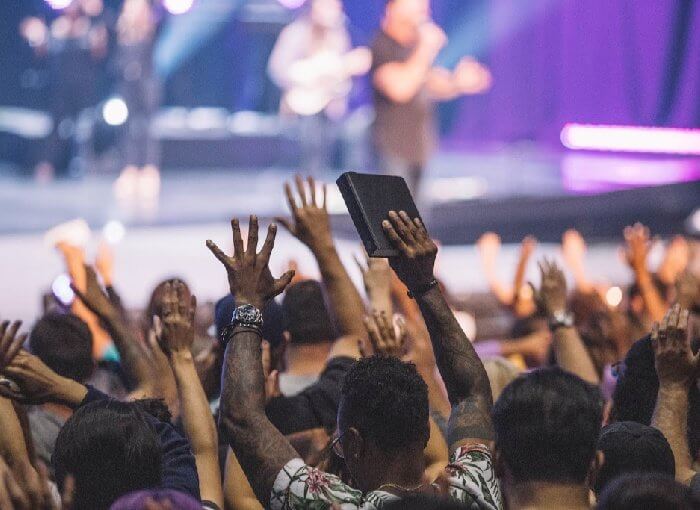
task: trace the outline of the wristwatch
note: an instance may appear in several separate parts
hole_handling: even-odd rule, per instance
[[[227,344],[234,329],[239,327],[254,331],[262,336],[263,316],[261,311],[253,305],[247,304],[235,308],[232,315],[230,324],[222,330],[220,340],[223,346]]]
[[[554,331],[561,327],[572,327],[574,324],[574,316],[570,312],[564,311],[559,311],[553,313],[549,318],[549,327],[550,331]]]

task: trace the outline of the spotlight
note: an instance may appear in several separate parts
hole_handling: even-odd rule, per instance
[[[58,275],[53,282],[51,288],[54,295],[64,306],[68,306],[74,301],[74,293],[70,286],[71,280],[67,274]]]
[[[71,4],[73,0],[45,0],[48,5],[53,9],[55,10],[59,10],[63,9],[67,7]]]
[[[104,238],[109,244],[114,245],[120,242],[123,238],[125,234],[126,230],[123,224],[119,221],[115,220],[112,220],[104,225],[102,232]]]
[[[617,286],[611,286],[607,291],[605,297],[607,303],[610,307],[614,308],[618,306],[622,302],[623,296],[621,288]]]
[[[118,126],[124,124],[128,118],[129,113],[128,108],[124,100],[120,97],[114,97],[107,100],[103,105],[102,114],[105,122],[111,126]]]
[[[167,11],[171,14],[176,15],[183,14],[190,10],[193,6],[194,0],[164,0],[163,5]]]
[[[296,9],[302,6],[306,1],[307,0],[278,0],[281,5],[288,9]]]

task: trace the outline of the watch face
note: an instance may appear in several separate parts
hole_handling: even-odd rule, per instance
[[[260,311],[255,307],[251,305],[244,305],[235,309],[233,314],[232,321],[241,324],[245,324],[262,325],[262,315]]]

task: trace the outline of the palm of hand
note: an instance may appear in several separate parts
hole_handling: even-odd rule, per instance
[[[652,331],[651,340],[655,355],[656,369],[660,382],[668,382],[687,383],[697,377],[700,364],[700,355],[694,355],[690,347],[688,332],[688,322],[689,312],[677,304],[668,311],[661,324],[655,323]]]

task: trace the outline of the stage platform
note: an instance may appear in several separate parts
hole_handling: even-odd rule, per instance
[[[571,226],[580,229],[591,243],[588,259],[592,279],[620,284],[629,283],[630,272],[616,255],[624,225],[640,220],[650,225],[654,233],[663,236],[683,231],[686,220],[700,204],[700,161],[688,159],[645,161],[604,156],[549,153],[524,145],[477,149],[446,149],[436,158],[426,178],[422,203],[431,233],[443,243],[437,273],[446,279],[451,291],[464,296],[487,291],[474,241],[486,230],[499,231],[504,241],[499,267],[503,281],[511,280],[521,237],[534,233],[541,242],[535,257],[558,257],[560,234]],[[33,319],[40,308],[39,296],[63,270],[59,256],[43,242],[44,231],[58,223],[80,217],[89,223],[95,234],[88,252],[93,254],[102,228],[108,221],[119,220],[126,228],[126,237],[115,247],[117,280],[128,306],[140,307],[154,284],[166,276],[180,275],[190,282],[202,301],[215,300],[227,291],[221,269],[203,244],[210,237],[225,247],[230,243],[229,218],[255,213],[265,220],[288,213],[281,186],[295,174],[292,169],[247,170],[240,168],[163,170],[161,194],[158,203],[118,203],[111,189],[116,175],[88,175],[80,179],[59,179],[42,186],[4,166],[0,171],[0,265],[3,269],[3,288],[24,290],[2,294],[0,305],[3,316]],[[344,259],[358,285],[359,277],[352,256],[360,253],[359,240],[334,185],[329,186],[334,229]],[[280,273],[293,258],[305,275],[318,275],[312,256],[285,232],[280,231],[272,270]],[[332,184],[339,171],[319,176]],[[528,270],[528,279],[538,279],[534,262]]]

